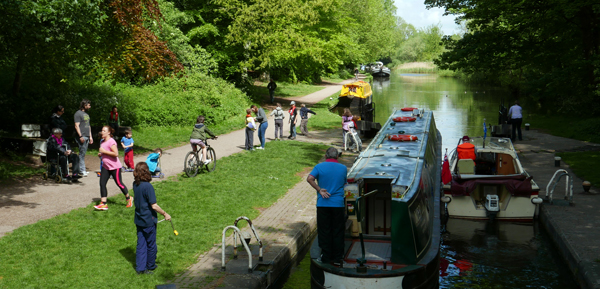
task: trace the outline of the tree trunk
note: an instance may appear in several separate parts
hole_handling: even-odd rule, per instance
[[[24,52],[20,52],[18,56],[16,68],[15,77],[13,83],[12,92],[14,97],[17,97],[19,94],[21,85],[22,77],[24,70],[25,65],[24,62],[25,56]]]

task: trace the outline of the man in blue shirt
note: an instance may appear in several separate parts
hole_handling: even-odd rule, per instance
[[[326,161],[316,165],[309,175],[307,181],[317,192],[317,224],[318,242],[321,249],[321,261],[325,263],[333,262],[337,263],[342,261],[344,256],[344,231],[345,217],[344,194],[344,186],[346,182],[347,171],[347,167],[337,161],[339,155],[337,149],[330,147],[326,152]]]
[[[514,142],[517,135],[516,134],[518,131],[518,138],[520,142],[522,139],[521,125],[522,123],[522,109],[519,105],[519,101],[515,101],[514,105],[510,107],[508,114],[509,115],[512,126],[512,133],[511,138]]]

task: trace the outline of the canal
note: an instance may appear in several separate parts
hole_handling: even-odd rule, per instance
[[[578,288],[568,269],[554,249],[548,236],[537,223],[492,223],[476,221],[450,219],[447,225],[447,232],[443,234],[440,258],[440,288],[550,288],[563,289]],[[443,153],[447,147],[449,153],[455,146],[461,136],[483,136],[483,122],[497,124],[499,105],[503,99],[508,108],[514,101],[506,91],[493,87],[467,85],[458,79],[438,77],[434,75],[400,74],[393,74],[389,80],[374,80],[372,86],[376,111],[376,121],[384,123],[393,110],[405,107],[415,107],[433,111],[437,126],[443,137]],[[524,122],[527,122],[527,107],[524,107]]]

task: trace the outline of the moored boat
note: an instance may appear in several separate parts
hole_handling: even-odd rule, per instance
[[[342,115],[344,108],[349,108],[354,116],[358,116],[358,118],[356,130],[363,133],[367,133],[371,131],[376,132],[382,127],[379,123],[374,122],[375,108],[373,101],[373,93],[369,83],[362,81],[357,81],[343,85],[342,89],[341,89],[337,104],[330,108],[331,111],[337,110],[338,115]]]
[[[375,77],[381,77],[385,78],[390,77],[391,73],[391,71],[389,68],[385,67],[383,63],[381,62],[376,62],[375,65],[371,66],[371,70],[370,73]]]
[[[340,265],[320,262],[320,250],[317,239],[311,247],[311,288],[437,288],[439,280],[441,160],[441,135],[437,129],[432,112],[419,111],[417,116],[413,118],[415,112],[397,110],[390,117],[366,149],[360,154],[348,173],[345,189],[345,201],[348,217],[344,251],[344,263]]]
[[[464,137],[459,140],[456,150],[451,154],[449,169],[452,177],[450,182],[443,185],[444,196],[443,201],[448,202],[447,207],[449,217],[471,219],[490,219],[520,221],[530,221],[535,217],[537,206],[543,201],[538,196],[539,188],[535,182],[522,166],[517,154],[510,139],[501,137],[478,137],[474,138]]]

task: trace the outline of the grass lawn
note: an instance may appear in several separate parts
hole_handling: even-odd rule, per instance
[[[530,123],[530,128],[537,129],[558,136],[596,143],[600,143],[600,118],[575,118],[571,116],[565,116],[557,115],[551,116],[531,115],[526,117],[526,122]],[[600,186],[600,174],[597,170],[597,164],[600,163],[600,151],[589,151],[585,152],[579,152],[557,153],[573,170],[576,175],[581,178],[590,181],[594,187]]]
[[[316,85],[307,84],[301,83],[295,84],[283,82],[276,82],[277,86],[274,93],[275,97],[295,97],[307,95],[312,93],[323,89],[324,87]],[[263,83],[254,86],[254,88],[250,94],[257,96],[262,96],[260,95],[268,96],[269,92],[267,88],[268,83]]]
[[[561,157],[570,167],[577,176],[592,183],[592,186],[596,187],[600,186],[600,174],[598,171],[598,164],[600,164],[600,151],[590,151],[586,152],[577,152],[557,153],[557,155]]]
[[[337,102],[337,99],[340,93],[338,92],[328,97],[321,101],[309,107],[312,110],[317,114],[315,115],[311,115],[310,119],[308,123],[308,131],[317,130],[325,130],[335,128],[341,128],[341,117],[337,113],[333,113],[328,110],[330,106]]]
[[[268,151],[244,152],[220,159],[215,172],[202,174],[192,179],[182,176],[158,183],[154,183],[158,204],[172,216],[178,236],[174,236],[169,223],[158,224],[158,268],[153,275],[137,275],[134,268],[135,260],[136,232],[133,222],[134,208],[125,209],[125,198],[121,195],[109,198],[109,211],[94,211],[91,204],[84,208],[74,210],[69,213],[19,228],[0,239],[0,288],[153,288],[158,284],[163,284],[195,262],[198,255],[212,248],[214,244],[220,242],[222,229],[233,222],[236,218],[243,215],[253,219],[259,214],[258,208],[268,207],[301,180],[298,173],[315,165],[324,154],[326,146],[292,141],[267,143]],[[260,166],[261,174],[255,173]]]
[[[28,178],[37,175],[41,175],[45,170],[43,167],[39,168],[32,168],[31,165],[27,164],[19,158],[14,161],[10,161],[7,159],[0,161],[0,183],[7,180],[12,180],[17,179]]]

